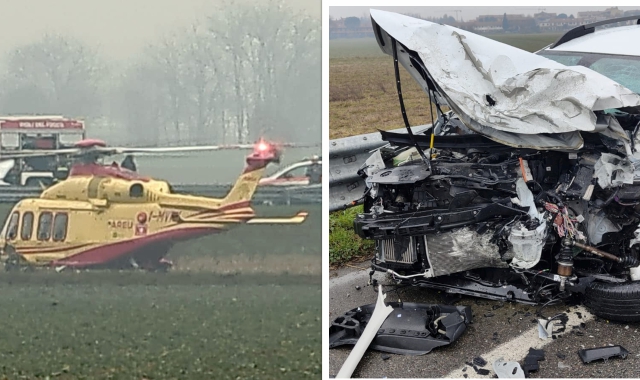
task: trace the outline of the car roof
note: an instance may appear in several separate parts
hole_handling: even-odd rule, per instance
[[[640,40],[640,25],[636,24],[610,28],[597,29],[593,32],[570,40],[561,44],[555,48],[546,47],[543,51],[548,51],[583,52],[600,54],[640,56],[640,44],[630,43],[630,41],[636,41]]]

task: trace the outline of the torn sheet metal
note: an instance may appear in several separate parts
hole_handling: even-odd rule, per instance
[[[350,354],[337,374],[336,378],[351,378],[354,371],[370,344],[376,337],[378,331],[394,308],[389,305],[385,305],[384,300],[387,296],[382,294],[382,287],[377,288],[379,291],[376,305],[369,305],[371,310],[363,332],[359,330],[359,338]],[[351,328],[351,324],[347,323],[345,325]]]
[[[619,345],[614,346],[610,346],[588,349],[582,349],[577,352],[582,361],[586,364],[599,359],[605,360],[605,361],[612,357],[620,357],[625,360],[629,353],[626,349]]]
[[[541,56],[456,28],[385,11],[371,10],[373,25],[380,48],[388,55],[392,55],[391,36],[399,42],[398,60],[426,91],[430,86],[443,97],[468,128],[507,145],[551,149],[579,148],[583,145],[579,131],[594,132],[616,131],[616,126],[611,126],[611,118],[598,118],[593,112],[607,109],[640,106],[640,96],[616,82],[590,69],[580,66],[566,66]]]
[[[448,345],[459,338],[472,320],[471,308],[467,306],[460,306],[438,305],[411,303],[396,303],[388,303],[394,310],[382,325],[378,327],[375,338],[371,343],[371,348],[385,352],[406,355],[423,355],[438,347]],[[332,322],[330,329],[329,347],[332,348],[344,345],[359,344],[364,336],[361,332],[364,326],[368,329],[371,323],[374,305],[366,305],[351,310]]]
[[[633,184],[634,180],[634,167],[628,159],[619,157],[613,154],[606,153],[602,153],[601,156],[594,166],[595,171],[594,175],[597,179],[599,186],[604,189],[612,187],[619,187],[625,184]]]

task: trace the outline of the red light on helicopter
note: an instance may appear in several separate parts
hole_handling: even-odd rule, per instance
[[[259,151],[264,151],[268,150],[269,146],[265,143],[264,142],[260,142],[257,147]]]
[[[139,224],[143,224],[147,222],[147,215],[145,212],[141,212],[137,214],[137,220]]]

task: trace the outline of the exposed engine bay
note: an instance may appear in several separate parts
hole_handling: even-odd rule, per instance
[[[383,139],[393,144],[374,153],[360,173],[368,185],[363,211],[354,222],[355,230],[362,238],[375,240],[377,253],[373,260],[374,269],[391,273],[398,281],[491,298],[533,303],[549,302],[570,296],[573,291],[584,291],[585,284],[596,279],[613,283],[640,280],[640,173],[617,145],[598,135],[591,135],[582,150],[574,152],[544,151],[511,148],[477,135],[465,133],[454,117],[448,121],[448,132],[434,138],[434,147],[429,149],[428,164],[423,161],[408,135],[381,131]],[[627,115],[621,126],[631,134],[636,132],[640,119],[638,115]],[[421,145],[429,144],[427,136],[419,135],[413,137]]]

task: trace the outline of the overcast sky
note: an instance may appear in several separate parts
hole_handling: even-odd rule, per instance
[[[116,59],[123,59],[135,54],[144,46],[171,29],[182,26],[186,27],[203,15],[225,4],[224,0],[0,0],[0,14],[2,18],[0,25],[0,57],[18,45],[38,40],[45,32],[63,33],[80,39],[98,48],[101,53]],[[319,18],[321,14],[321,0],[285,0],[292,8]],[[229,0],[234,3],[255,2],[255,0]]]
[[[553,7],[549,6],[524,6],[520,7],[516,6],[507,7],[503,6],[427,6],[419,7],[415,6],[403,7],[399,6],[391,7],[371,7],[349,6],[333,6],[329,8],[329,15],[335,18],[348,17],[352,16],[361,17],[363,16],[368,17],[371,8],[401,13],[416,13],[426,17],[440,17],[446,14],[456,17],[460,17],[465,20],[473,19],[480,15],[509,13],[514,14],[531,14],[540,12],[540,9],[544,8],[545,12],[554,13],[563,13],[576,15],[578,11],[603,10],[610,6],[582,6],[578,7],[564,6]],[[619,6],[618,8],[622,10],[640,9],[640,4],[637,6]],[[462,10],[457,13],[454,10]]]

